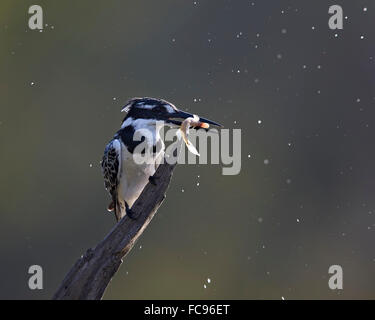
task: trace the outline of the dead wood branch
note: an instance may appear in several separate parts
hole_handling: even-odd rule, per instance
[[[89,249],[74,265],[64,279],[62,283],[53,297],[54,300],[73,299],[101,299],[108,284],[119,268],[122,262],[122,258],[130,251],[150,222],[163,201],[165,197],[165,193],[169,185],[175,165],[165,163],[160,165],[155,174],[156,185],[148,183],[140,196],[131,208],[138,219],[133,220],[126,216],[117,223],[103,240],[94,248]]]

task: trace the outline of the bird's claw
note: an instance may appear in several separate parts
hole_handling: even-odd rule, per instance
[[[158,178],[159,177],[155,177],[154,175],[149,177],[149,181],[152,185],[156,186],[157,185],[156,181]]]
[[[130,219],[135,220],[136,220],[137,217],[136,216],[134,212],[129,206],[125,200],[125,210],[126,214]]]

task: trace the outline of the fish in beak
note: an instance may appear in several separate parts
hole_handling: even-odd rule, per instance
[[[199,129],[204,128],[207,132],[210,124],[221,127],[221,125],[215,122],[198,116],[193,114],[181,111],[177,111],[166,120],[170,123],[179,126],[179,128],[176,133],[179,140],[183,139],[189,151],[198,156],[200,155],[194,145],[188,140],[189,128]],[[180,119],[184,119],[182,122],[178,120],[173,120],[177,118]]]
[[[182,119],[184,120],[188,118],[194,118],[198,117],[198,121],[200,122],[200,125],[193,126],[193,128],[202,128],[206,129],[210,126],[206,126],[203,124],[214,125],[220,127],[222,127],[222,125],[218,123],[208,119],[201,117],[195,115],[190,113],[178,110],[174,113],[170,115],[170,117],[165,121],[168,123],[174,124],[180,127],[183,121],[176,120],[178,119]]]

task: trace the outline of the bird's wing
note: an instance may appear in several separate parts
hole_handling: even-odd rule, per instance
[[[121,215],[120,209],[120,205],[118,201],[117,192],[117,188],[119,183],[121,171],[121,142],[117,139],[112,139],[107,145],[105,149],[101,164],[104,181],[106,190],[109,192],[112,198],[112,202],[116,217],[118,220],[118,215]]]

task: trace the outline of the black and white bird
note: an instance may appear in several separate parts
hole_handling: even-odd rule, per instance
[[[108,207],[108,211],[114,211],[117,221],[119,220],[126,214],[133,219],[131,208],[136,199],[137,199],[153,175],[164,156],[165,146],[160,134],[160,129],[165,125],[177,127],[181,125],[181,119],[185,119],[194,116],[192,114],[178,110],[174,105],[167,101],[161,99],[149,98],[133,98],[123,107],[122,111],[127,113],[122,122],[121,128],[107,145],[105,149],[101,165],[105,183],[105,187],[111,197],[111,201]],[[133,154],[137,146],[146,140],[147,144],[151,146],[154,154],[153,156],[154,162],[140,164],[134,161]],[[149,132],[142,140],[134,139],[135,132],[145,129]],[[200,122],[221,126],[217,123],[200,117]]]

